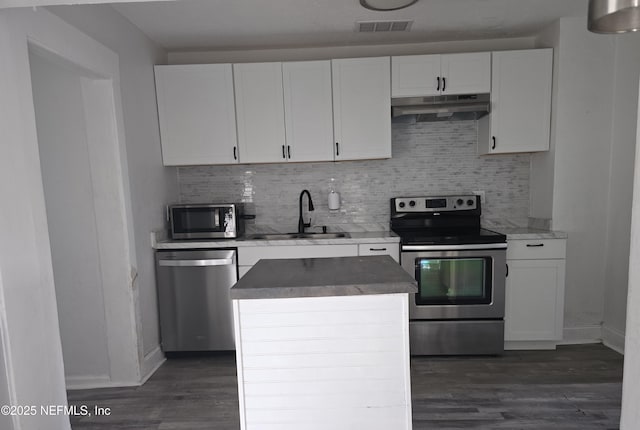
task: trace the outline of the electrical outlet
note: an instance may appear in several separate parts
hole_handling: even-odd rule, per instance
[[[486,203],[485,191],[478,190],[476,191],[472,191],[473,194],[479,196],[480,196],[481,205]]]

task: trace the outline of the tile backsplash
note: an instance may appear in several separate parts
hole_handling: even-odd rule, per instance
[[[228,202],[246,202],[248,213],[255,213],[257,219],[246,226],[249,231],[268,231],[291,232],[297,230],[299,194],[304,188],[310,191],[315,207],[312,217],[312,226],[328,225],[329,231],[388,230],[389,214],[389,198],[398,196],[468,193],[475,190],[485,191],[486,202],[483,206],[483,221],[486,226],[500,224],[526,226],[528,222],[529,202],[529,154],[485,156],[476,156],[476,121],[471,121],[425,123],[394,123],[392,129],[392,159],[342,162],[183,167],[177,169],[181,203]],[[329,211],[327,200],[331,178],[335,178],[336,187],[341,196],[341,208],[337,211]]]

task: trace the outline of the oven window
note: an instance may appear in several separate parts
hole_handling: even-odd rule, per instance
[[[416,279],[418,283],[418,292],[415,296],[416,305],[477,304],[490,304],[492,300],[491,293],[492,278],[490,257],[481,257],[477,258],[416,258]]]

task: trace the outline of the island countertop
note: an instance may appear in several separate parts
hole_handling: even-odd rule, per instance
[[[390,256],[384,256],[371,256],[294,259],[262,259],[247,272],[231,289],[231,299],[263,299],[365,295],[382,294],[417,293],[416,281],[396,262]]]

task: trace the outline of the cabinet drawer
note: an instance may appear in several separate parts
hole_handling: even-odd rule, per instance
[[[395,261],[399,261],[399,243],[373,243],[369,244],[358,244],[358,256],[379,255],[390,255]]]
[[[307,258],[337,257],[354,256],[358,256],[358,249],[356,244],[347,244],[343,245],[293,245],[271,246],[243,247],[238,249],[238,266],[251,266],[257,263],[261,259]]]
[[[566,239],[544,239],[540,240],[534,239],[528,239],[526,240],[508,240],[507,259],[509,260],[522,259],[564,259],[566,252]]]

